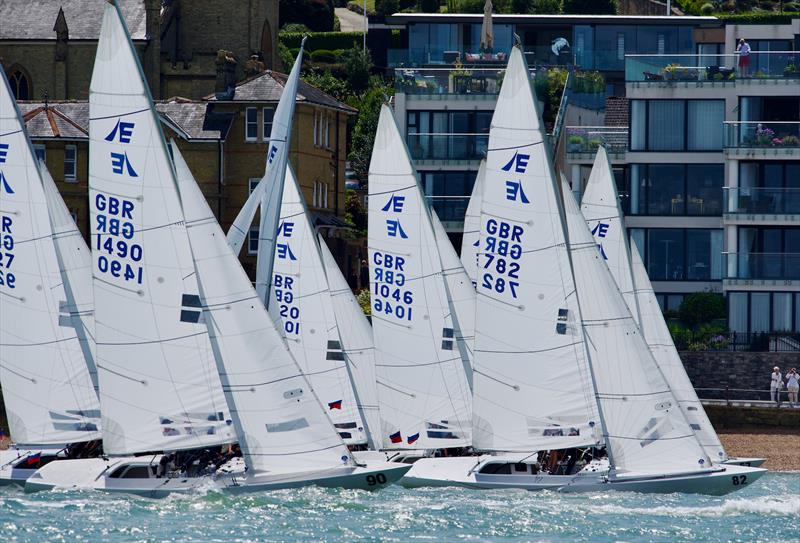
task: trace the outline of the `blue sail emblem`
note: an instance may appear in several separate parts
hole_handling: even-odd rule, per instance
[[[5,192],[9,194],[14,194],[14,190],[12,189],[5,176],[3,172],[0,172],[0,192]]]

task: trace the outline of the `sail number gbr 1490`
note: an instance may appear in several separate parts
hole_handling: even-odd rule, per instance
[[[510,293],[513,298],[518,298],[520,262],[522,251],[522,240],[524,229],[520,226],[511,224],[491,218],[486,223],[483,251],[484,260],[481,281],[481,287],[501,294]]]
[[[96,268],[99,273],[122,279],[126,282],[143,284],[143,267],[139,265],[143,257],[143,250],[141,245],[132,242],[135,232],[133,217],[135,206],[134,201],[98,193],[95,197],[94,204],[96,213],[95,222],[95,233],[94,248],[97,255],[96,262]]]
[[[402,257],[375,251],[372,256],[373,286],[373,312],[393,317],[400,320],[412,321],[412,311],[413,295],[411,291],[403,288],[406,284],[406,278],[404,268],[406,260]]]

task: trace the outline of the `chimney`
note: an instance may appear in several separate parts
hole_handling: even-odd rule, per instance
[[[232,100],[235,94],[236,74],[236,70],[237,62],[232,51],[222,50],[217,50],[217,56],[215,61],[216,69],[216,74],[215,95],[218,100]]]

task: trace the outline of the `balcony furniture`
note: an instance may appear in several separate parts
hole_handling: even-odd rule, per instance
[[[460,59],[460,51],[443,51],[443,62],[447,64],[452,64],[456,62]]]
[[[646,81],[662,81],[664,80],[664,76],[660,74],[652,73],[653,72],[644,71],[643,73],[645,82]]]

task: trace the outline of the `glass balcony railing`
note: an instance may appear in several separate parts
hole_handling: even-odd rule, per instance
[[[754,121],[725,121],[725,148],[744,148],[751,149],[755,148],[768,149],[800,149],[800,122],[794,121],[776,121],[772,122]]]
[[[444,223],[463,223],[470,197],[468,196],[436,196],[428,195],[427,197],[433,208],[436,212],[439,219]]]
[[[407,135],[407,144],[413,160],[478,160],[485,157],[488,143],[488,134],[484,133],[470,134],[444,133],[418,133]]]
[[[800,213],[800,188],[767,188],[735,187],[724,187],[726,194],[725,203],[725,213],[732,214],[795,214]]]
[[[409,95],[497,95],[506,69],[504,67],[490,68],[401,68],[395,69],[395,92]]]
[[[492,66],[504,67],[507,62],[509,51],[495,51],[489,54],[479,52],[480,46],[464,49],[447,49],[426,46],[422,47],[412,47],[401,49],[388,49],[387,54],[387,63],[389,67],[397,68],[402,67],[422,67],[440,64],[451,66],[457,62],[465,66],[479,66],[483,67]],[[574,64],[575,56],[568,51],[554,52],[552,46],[526,46],[524,52],[527,64],[531,67],[536,66],[570,66]]]
[[[701,54],[625,55],[625,73],[627,82],[639,82],[702,81],[719,82],[734,81],[738,79],[800,79],[800,51],[781,51],[759,52],[750,52],[746,66],[738,54],[711,55]]]
[[[727,253],[727,279],[789,280],[800,280],[800,253]]]
[[[604,145],[608,153],[626,153],[628,145],[628,127],[580,126],[567,126],[565,135],[566,153],[595,153],[600,145]]]

